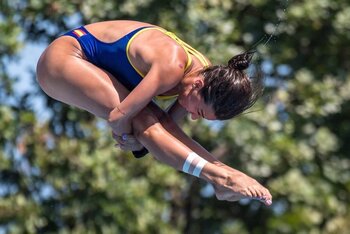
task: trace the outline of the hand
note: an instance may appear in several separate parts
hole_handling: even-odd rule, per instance
[[[116,107],[110,114],[108,120],[108,122],[114,134],[121,136],[121,135],[127,133],[125,134],[131,133],[132,129],[131,124],[131,120],[125,116],[125,114],[120,111],[119,108]]]
[[[272,197],[269,191],[254,179],[240,172],[241,173],[235,174],[230,174],[226,181],[224,185],[219,185],[215,184],[214,187],[217,199],[222,200],[233,201],[237,201],[243,198],[248,198],[258,200],[262,202],[266,205],[272,205]]]
[[[116,135],[116,134],[112,132],[113,136],[113,137],[117,142],[116,147],[118,147],[122,150],[127,151],[138,151],[142,149],[143,147],[143,146],[133,135],[127,134],[122,134],[122,136]]]

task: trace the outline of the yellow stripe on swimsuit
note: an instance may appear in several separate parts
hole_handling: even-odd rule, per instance
[[[148,27],[139,31],[132,36],[129,41],[126,48],[127,56],[129,62],[135,70],[140,76],[145,77],[145,73],[144,75],[137,67],[132,64],[128,51],[130,47],[131,43],[136,36],[145,31],[150,30],[158,30],[162,32],[177,42],[184,50],[187,56],[187,62],[185,67],[185,71],[190,67],[192,63],[192,59],[191,55],[195,56],[202,64],[204,67],[208,67],[209,63],[205,57],[199,52],[179,38],[173,33],[161,28],[155,27]],[[166,100],[174,98],[175,98],[179,95],[173,95],[169,96],[158,96],[155,98],[162,100]]]

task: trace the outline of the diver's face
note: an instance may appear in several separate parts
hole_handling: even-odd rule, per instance
[[[184,108],[190,113],[192,121],[197,119],[202,118],[209,120],[215,120],[216,118],[215,113],[212,107],[209,105],[205,103],[203,98],[200,94],[199,92],[200,88],[193,87],[191,91],[179,97],[179,101],[180,105]]]

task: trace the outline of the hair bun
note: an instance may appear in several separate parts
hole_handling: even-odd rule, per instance
[[[239,54],[235,56],[228,61],[228,67],[239,70],[241,71],[246,69],[249,67],[251,60],[254,55],[255,51],[249,51],[251,52],[247,52],[240,54]]]

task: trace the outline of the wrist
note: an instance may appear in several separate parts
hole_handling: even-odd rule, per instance
[[[126,113],[122,110],[120,106],[117,105],[115,108],[116,110],[124,116],[126,116]]]
[[[121,111],[119,107],[116,106],[109,114],[108,118],[108,122],[111,123],[116,122],[126,117],[125,113]]]
[[[225,184],[229,174],[227,169],[216,165],[213,163],[209,162],[197,154],[193,152],[190,152],[185,160],[182,165],[182,171],[186,173],[203,179],[209,182],[210,183],[218,185],[223,185]]]

